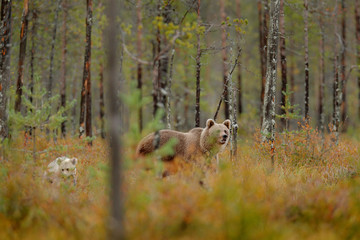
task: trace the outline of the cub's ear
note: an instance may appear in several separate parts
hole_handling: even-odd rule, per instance
[[[231,121],[228,119],[224,121],[223,124],[230,130],[231,125]]]
[[[72,164],[75,165],[76,165],[78,161],[77,158],[72,158],[71,161]]]
[[[211,128],[215,123],[216,122],[212,119],[208,119],[206,122],[206,126],[207,128]]]
[[[57,165],[60,165],[63,161],[63,159],[64,158],[60,157],[55,160],[55,161]]]

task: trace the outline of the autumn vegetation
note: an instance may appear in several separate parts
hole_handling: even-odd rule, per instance
[[[1,0],[0,20],[0,239],[276,239],[360,239],[360,93],[360,0],[178,0],[144,0],[30,1]],[[219,155],[219,166],[213,158],[204,158],[199,161],[183,161],[163,162],[160,157],[173,152],[171,143],[159,148],[154,140],[155,153],[141,158],[135,154],[139,141],[151,132],[160,135],[160,129],[187,131],[195,127],[204,127],[208,118],[221,122],[229,118],[231,122],[231,138],[225,151]],[[62,177],[59,185],[50,183],[44,176],[48,163],[61,156],[78,158],[76,184],[69,178]],[[172,170],[169,176],[162,175],[167,168]]]

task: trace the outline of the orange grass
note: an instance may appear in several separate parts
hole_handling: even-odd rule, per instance
[[[150,172],[143,169],[144,161],[155,163],[153,159],[134,161],[135,146],[126,146],[124,180],[125,214],[125,223],[126,233],[129,239],[360,239],[360,179],[358,175],[359,154],[358,150],[359,142],[351,139],[342,138],[338,146],[333,143],[330,136],[326,136],[323,145],[318,133],[311,129],[287,136],[287,146],[283,135],[277,137],[275,157],[275,165],[272,167],[267,146],[259,143],[256,136],[241,139],[255,139],[240,142],[238,148],[238,158],[230,161],[228,151],[222,154],[220,170],[216,174],[214,162],[210,163],[206,171],[195,166],[190,166],[164,179],[158,178],[159,162]],[[49,150],[37,156],[37,161],[33,163],[31,153],[17,150],[32,150],[31,141],[24,146],[24,139],[18,138],[6,150],[9,159],[0,163],[0,239],[106,239],[108,209],[109,205],[108,192],[108,171],[107,158],[108,151],[106,143],[98,139],[93,142],[93,147],[89,148],[84,140],[74,139],[58,139],[57,143],[40,138],[38,142],[38,151]],[[42,181],[43,170],[50,161],[63,155],[78,157],[78,186],[73,186],[69,180],[57,187]]]

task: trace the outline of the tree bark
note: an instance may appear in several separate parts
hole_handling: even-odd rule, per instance
[[[143,35],[142,31],[143,27],[142,20],[142,15],[141,10],[142,4],[142,0],[137,0],[136,12],[137,16],[137,56],[140,60],[142,57],[142,47]],[[140,93],[140,102],[142,99],[142,65],[139,61],[137,64],[137,88]],[[139,106],[138,115],[138,125],[140,132],[142,131],[143,127],[143,114],[142,105]]]
[[[85,54],[84,61],[83,82],[81,94],[80,111],[80,132],[79,136],[82,137],[85,129],[86,137],[92,137],[91,116],[91,73],[90,69],[91,65],[91,38],[92,16],[92,0],[87,0],[87,5],[86,28],[86,37]],[[89,141],[89,145],[92,145],[92,141]],[[86,111],[86,116],[84,115]]]
[[[122,123],[120,115],[118,110],[122,100],[117,98],[117,94],[118,68],[117,64],[118,60],[117,37],[119,35],[116,20],[118,12],[117,3],[122,1],[113,0],[109,0],[107,10],[108,24],[106,44],[107,62],[107,72],[108,80],[107,78],[108,110],[108,120],[109,122],[108,127],[110,151],[110,197],[109,195],[110,202],[109,233],[108,235],[110,240],[125,239],[124,222],[124,212],[122,192],[122,157],[123,153],[122,148],[122,142],[120,136],[120,130]]]
[[[61,74],[61,87],[60,91],[61,99],[61,106],[65,108],[66,104],[66,67],[67,47],[67,1],[65,0],[63,2],[63,15],[62,36],[62,53]],[[65,121],[61,123],[61,132],[63,137],[67,136],[66,135],[66,132]]]
[[[195,127],[200,127],[200,90],[201,92],[200,83],[201,61],[201,52],[200,39],[200,35],[201,34],[197,33],[197,45],[196,64],[196,94],[195,113]],[[200,17],[200,0],[198,0],[197,7],[197,24],[199,28],[201,20]]]
[[[227,61],[227,46],[226,40],[227,42],[226,35],[226,24],[221,25],[223,28],[221,32],[221,37],[222,57],[223,78],[224,94],[224,107],[225,119],[229,119],[230,118],[229,99],[229,92],[227,83],[227,79],[228,71],[226,63]],[[220,13],[221,21],[226,23],[226,19],[225,6],[224,0],[219,0],[220,6]]]
[[[333,95],[333,127],[332,132],[334,133],[335,137],[334,142],[335,140],[336,145],[338,144],[339,136],[340,115],[341,99],[341,87],[339,83],[338,62],[338,51],[337,42],[338,40],[337,35],[338,37],[337,28],[337,9],[335,9],[334,22],[334,45],[333,49],[334,55],[334,74]],[[336,6],[338,2],[337,0],[336,0]]]
[[[308,46],[308,0],[304,0],[304,45],[305,53],[304,57],[305,69],[305,95],[304,99],[305,107],[305,120],[308,124],[309,118],[309,65]]]
[[[281,115],[285,114],[285,109],[284,109],[286,102],[285,104],[286,98],[285,93],[287,90],[287,72],[286,51],[285,30],[284,1],[285,0],[280,0],[280,14],[279,18],[280,38],[280,50],[281,70],[281,80],[282,78],[281,87],[281,100],[280,104],[281,108],[280,113]],[[287,130],[286,127],[286,120],[285,118],[281,118],[281,128]]]
[[[356,39],[356,62],[359,67],[360,65],[360,7],[359,0],[355,0],[355,21],[356,29],[355,33]],[[358,92],[358,119],[360,119],[360,69],[358,66],[357,74]]]
[[[22,15],[21,27],[20,34],[20,46],[19,53],[18,70],[17,85],[16,90],[15,111],[18,112],[20,111],[21,107],[22,98],[23,78],[24,63],[26,54],[26,48],[27,38],[28,26],[29,6],[29,2],[28,0],[24,0],[24,7]]]
[[[37,27],[37,13],[36,9],[33,9],[32,12],[32,19],[31,38],[32,45],[31,49],[30,66],[30,83],[29,83],[31,95],[29,99],[31,103],[33,102],[33,98],[32,96],[34,92],[34,69],[35,51],[35,39]]]
[[[8,137],[8,111],[7,106],[8,100],[7,91],[10,84],[10,57],[11,23],[11,14],[12,0],[1,0],[1,25],[0,32],[1,36],[0,41],[0,47],[1,51],[0,60],[0,138],[4,139]]]
[[[341,38],[342,42],[341,47],[341,76],[342,88],[341,86],[342,91],[341,112],[342,130],[342,132],[346,132],[347,128],[347,123],[346,118],[347,114],[346,95],[346,84],[347,86],[346,79],[346,46],[347,48],[346,39],[346,12],[345,0],[341,1],[342,22],[342,31]]]
[[[55,45],[57,29],[58,21],[58,13],[61,5],[61,1],[63,0],[58,0],[57,3],[57,5],[55,13],[54,25],[52,39],[51,45],[50,60],[49,76],[48,89],[48,98],[51,98],[52,94],[53,76],[53,69],[55,49]]]
[[[238,68],[237,77],[237,92],[238,96],[237,96],[238,108],[238,112],[239,116],[241,115],[243,111],[242,94],[242,68],[241,70],[242,65],[241,60],[241,56],[238,61],[238,63],[237,70]],[[240,8],[240,0],[236,0],[236,12],[237,18],[241,19]],[[241,47],[239,43],[238,42],[237,50],[240,51]]]
[[[103,73],[103,66],[101,63],[100,68],[99,79],[99,83],[100,101],[99,100],[100,108],[100,112],[99,110],[100,120],[101,136],[104,140],[105,138],[105,124],[104,119],[105,111],[104,113],[105,107],[104,101],[103,78],[104,78]]]
[[[167,88],[166,112],[167,116],[167,125],[168,129],[171,129],[171,100],[172,96],[171,89],[173,74],[173,66],[175,50],[174,48],[171,52],[171,55],[169,69],[169,74]]]
[[[324,130],[325,117],[324,112],[324,105],[325,75],[325,36],[323,19],[322,12],[322,8],[320,11],[319,20],[321,37],[320,40],[320,77],[319,98],[319,109],[318,107],[319,113],[319,129],[323,136]]]
[[[274,163],[273,155],[275,148],[274,149],[275,133],[275,103],[276,91],[277,69],[278,42],[279,28],[279,20],[280,4],[280,0],[271,0],[270,7],[270,26],[268,39],[267,58],[267,66],[266,77],[265,94],[263,111],[263,115],[262,132],[263,136],[262,141],[266,141],[271,143],[271,155],[272,163]]]

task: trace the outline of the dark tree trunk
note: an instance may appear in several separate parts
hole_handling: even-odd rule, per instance
[[[87,0],[87,5],[86,28],[86,40],[85,53],[84,62],[83,81],[81,94],[80,111],[80,133],[79,135],[81,138],[85,130],[85,132],[87,137],[92,137],[91,116],[91,73],[90,69],[91,65],[91,38],[92,16],[92,0]],[[92,141],[90,141],[88,145],[92,145]]]
[[[137,12],[137,56],[140,60],[142,56],[142,43],[143,39],[142,35],[142,26],[143,28],[142,21],[142,15],[141,11],[142,3],[141,5],[142,0],[137,0],[137,4],[136,8]],[[140,93],[140,102],[142,98],[142,65],[139,61],[137,64],[137,88]],[[143,127],[143,114],[142,105],[139,106],[138,115],[138,125],[140,132],[142,131]]]
[[[321,34],[320,43],[320,76],[319,97],[319,109],[318,107],[319,113],[319,129],[323,135],[324,131],[324,124],[325,120],[324,111],[324,98],[325,78],[325,39],[324,26],[322,12],[320,12],[319,21]]]
[[[332,132],[334,133],[335,137],[334,141],[338,144],[339,136],[340,115],[341,99],[341,90],[339,82],[338,60],[338,49],[337,44],[338,40],[337,35],[338,37],[337,26],[337,20],[336,15],[338,14],[335,14],[334,21],[333,26],[334,24],[334,44],[333,48],[334,56],[334,74],[333,95],[333,127]],[[337,0],[336,3],[337,5]]]
[[[280,43],[279,41],[280,46],[280,50],[281,70],[281,80],[282,78],[281,87],[281,100],[280,104],[281,108],[280,113],[281,115],[285,114],[285,108],[284,110],[285,105],[286,97],[284,93],[287,91],[287,70],[286,53],[285,28],[284,4],[284,0],[280,0],[280,17],[279,21],[280,35]],[[281,128],[287,130],[286,127],[286,120],[285,118],[281,118]]]
[[[51,45],[50,60],[49,76],[48,89],[48,98],[51,98],[52,94],[53,76],[53,68],[54,62],[55,46],[56,36],[58,21],[58,13],[61,5],[61,1],[63,0],[58,0],[57,3],[55,14],[54,25],[52,39]]]
[[[341,36],[342,40],[341,53],[341,83],[342,81],[341,87],[342,91],[341,112],[341,120],[343,124],[342,131],[342,132],[346,132],[347,128],[347,123],[346,118],[347,114],[346,95],[346,87],[347,83],[346,82],[346,46],[347,48],[346,39],[346,12],[345,0],[341,1],[342,22],[342,32]]]
[[[27,37],[28,27],[29,5],[29,0],[24,0],[24,7],[22,15],[21,27],[20,34],[20,46],[19,53],[18,70],[17,85],[16,90],[15,111],[19,112],[21,108],[23,80],[24,60],[25,62],[26,50]]]
[[[66,67],[67,47],[67,24],[66,26],[67,18],[67,4],[66,0],[64,0],[63,3],[63,15],[62,36],[62,53],[61,74],[61,87],[60,91],[61,99],[61,106],[65,108],[66,104]],[[66,135],[65,121],[61,123],[61,132],[63,137],[67,136]]]
[[[308,123],[309,117],[309,66],[308,47],[308,0],[304,0],[304,42],[305,54],[304,58],[305,68],[305,96],[304,100],[305,106],[305,119]]]
[[[110,194],[109,233],[108,235],[110,240],[125,239],[124,222],[124,213],[122,191],[122,145],[120,136],[120,129],[122,124],[121,117],[119,113],[119,102],[121,105],[121,99],[117,99],[117,94],[118,68],[117,64],[118,60],[117,51],[118,40],[117,42],[118,31],[116,19],[118,13],[117,6],[118,2],[122,3],[121,1],[113,0],[108,1],[107,15],[109,24],[108,25],[106,50],[107,56],[107,73],[108,79],[107,79],[108,109],[108,119],[109,123],[108,127],[110,151]]]
[[[230,117],[230,113],[229,106],[230,108],[229,101],[229,92],[228,88],[227,79],[228,71],[226,63],[227,61],[227,46],[226,40],[227,42],[226,31],[226,24],[222,25],[224,29],[222,29],[221,33],[221,37],[222,57],[223,79],[224,97],[224,107],[225,119],[229,119]],[[224,22],[226,21],[225,5],[224,0],[219,0],[220,6],[220,11],[221,21]]]
[[[0,60],[0,138],[3,139],[8,137],[8,113],[7,106],[8,98],[7,91],[10,84],[10,48],[11,26],[11,12],[12,0],[1,0],[1,22],[0,35],[1,33],[0,44],[1,51]]]
[[[200,35],[201,34],[197,33],[197,46],[196,65],[196,94],[195,113],[195,127],[200,127],[200,81],[201,61],[201,52],[200,39]],[[200,17],[200,0],[198,0],[197,7],[197,23],[199,27],[201,22]]]
[[[267,54],[267,66],[266,77],[265,94],[263,111],[262,132],[263,136],[262,140],[271,143],[271,155],[272,165],[274,162],[274,156],[273,154],[275,150],[274,144],[275,138],[275,101],[276,93],[277,67],[277,63],[279,32],[279,12],[280,4],[279,0],[271,0],[270,7],[270,18],[268,43]]]
[[[355,0],[355,15],[356,33],[355,31],[356,39],[356,62],[359,67],[360,63],[360,7],[359,0]],[[358,68],[357,73],[358,92],[358,117],[360,120],[360,68]]]
[[[37,27],[37,12],[34,8],[32,11],[32,20],[31,39],[32,45],[31,49],[30,66],[30,81],[29,85],[30,87],[31,95],[29,99],[31,103],[33,102],[33,98],[32,96],[34,92],[34,69],[35,51],[35,39]]]
[[[100,68],[99,79],[99,83],[100,101],[99,100],[100,107],[100,112],[99,110],[100,120],[101,136],[104,140],[105,138],[105,124],[104,119],[105,111],[104,113],[105,108],[104,101],[104,97],[103,80],[104,76],[103,75],[103,66],[101,63]]]
[[[241,115],[243,111],[242,94],[242,71],[241,66],[242,68],[241,60],[241,56],[238,61],[238,63],[237,70],[238,68],[237,77],[237,84],[238,92],[237,90],[238,97],[237,95],[238,108],[238,112],[239,116]],[[241,17],[240,10],[240,0],[236,0],[236,12],[237,18],[241,19],[239,18]],[[240,44],[238,44],[237,48],[239,48],[236,50],[240,51]]]

